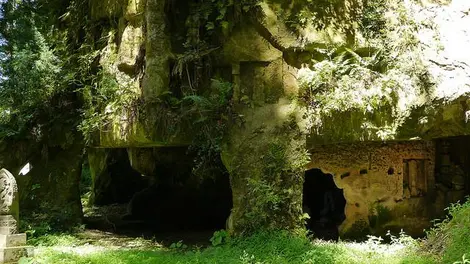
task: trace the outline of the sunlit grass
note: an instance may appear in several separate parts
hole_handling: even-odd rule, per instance
[[[71,244],[37,248],[35,257],[24,259],[19,263],[48,263],[67,264],[71,263],[84,264],[99,264],[110,263],[114,264],[187,263],[239,263],[246,264],[251,263],[255,264],[280,263],[365,263],[434,263],[434,260],[417,254],[417,243],[414,239],[404,236],[396,238],[390,243],[384,243],[376,237],[372,237],[365,242],[358,243],[354,242],[328,242],[317,240],[312,242],[305,238],[294,237],[284,233],[260,233],[254,236],[240,240],[234,240],[220,246],[206,248],[172,249],[156,246],[137,249],[129,249],[118,245],[110,246],[83,244]]]

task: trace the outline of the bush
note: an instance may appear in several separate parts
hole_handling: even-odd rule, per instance
[[[449,213],[446,219],[440,223],[436,224],[434,228],[428,233],[428,240],[425,242],[424,247],[428,252],[438,256],[442,256],[442,263],[452,263],[457,262],[464,263],[465,256],[470,256],[470,198],[464,203],[457,203],[453,204],[447,208]]]

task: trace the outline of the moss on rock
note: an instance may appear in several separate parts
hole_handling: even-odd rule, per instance
[[[230,231],[236,234],[249,234],[258,229],[282,229],[297,232],[303,229],[302,210],[302,199],[303,167],[307,161],[307,154],[305,150],[305,134],[303,134],[301,119],[298,114],[298,106],[286,99],[281,99],[279,103],[251,109],[244,109],[242,113],[245,118],[242,124],[232,126],[227,143],[223,146],[222,159],[230,174],[233,197],[233,208],[231,218],[233,227]]]

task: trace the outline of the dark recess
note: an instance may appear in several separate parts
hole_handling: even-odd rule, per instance
[[[342,190],[337,187],[334,182],[332,174],[324,174],[320,169],[313,169],[306,172],[303,191],[303,204],[304,212],[307,212],[311,216],[306,222],[306,226],[309,231],[313,233],[315,237],[330,240],[337,240],[339,237],[338,228],[345,218],[344,210],[346,203]]]

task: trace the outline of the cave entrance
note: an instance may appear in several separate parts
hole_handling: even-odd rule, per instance
[[[213,165],[205,171],[202,175],[194,173],[195,163],[194,165],[195,156],[190,153],[187,148],[181,147],[152,149],[152,159],[155,163],[153,175],[149,175],[152,179],[147,187],[135,193],[128,203],[127,214],[121,219],[127,225],[123,232],[147,235],[155,238],[160,242],[170,244],[182,240],[184,244],[195,245],[202,245],[210,243],[209,240],[215,231],[225,229],[225,223],[230,214],[232,206],[232,193],[228,173],[220,160],[212,161]]]
[[[470,136],[460,136],[456,137],[440,138],[435,141],[436,150],[435,169],[435,179],[426,179],[431,182],[427,185],[436,185],[439,192],[450,194],[451,195],[445,195],[455,198],[445,202],[449,203],[453,203],[459,200],[464,200],[465,196],[470,194],[470,154],[468,150],[470,146]]]
[[[203,173],[195,174],[195,154],[191,154],[187,147],[167,147],[165,148],[108,149],[96,149],[88,151],[89,159],[83,165],[87,169],[82,177],[82,182],[92,181],[91,188],[81,188],[85,191],[90,190],[91,196],[88,203],[84,203],[85,224],[89,228],[131,237],[141,237],[152,238],[169,245],[180,240],[189,245],[207,245],[215,230],[225,229],[225,223],[230,214],[232,206],[232,195],[228,172],[223,165],[220,159],[212,161],[211,165]]]
[[[327,240],[337,240],[339,236],[338,229],[339,225],[344,221],[345,217],[344,210],[346,203],[343,193],[343,190],[338,188],[335,184],[332,175],[323,173],[320,169],[312,169],[305,172],[305,179],[303,187],[303,212],[309,214],[310,218],[306,222],[306,227],[309,232],[313,233],[315,237]]]

